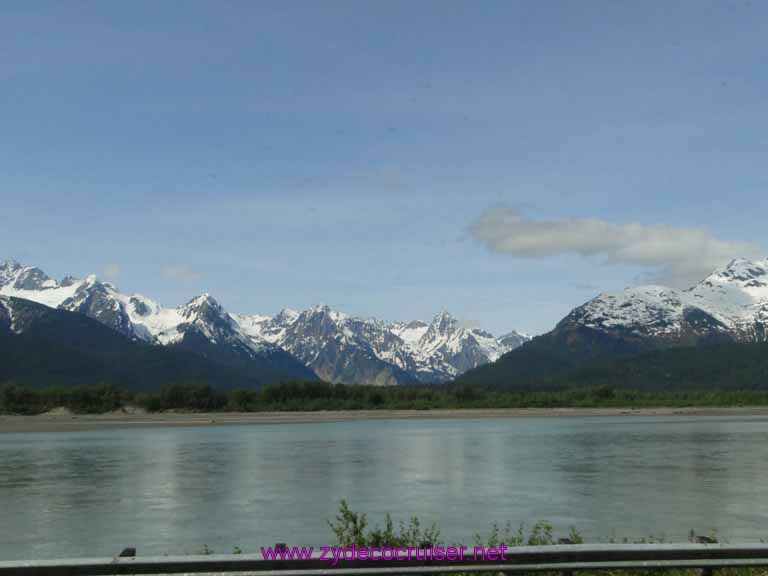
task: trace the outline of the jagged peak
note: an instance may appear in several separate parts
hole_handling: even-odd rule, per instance
[[[732,259],[726,267],[727,268],[736,268],[744,266],[757,266],[764,267],[768,266],[768,257],[762,259],[754,260],[746,258],[740,257]]]
[[[196,308],[206,304],[217,308],[221,308],[220,304],[207,292],[205,292],[193,298],[185,304],[184,303],[183,308]]]
[[[27,268],[23,266],[17,261],[13,259],[8,259],[0,263],[0,283],[7,283],[14,280],[24,273]]]
[[[221,305],[207,292],[199,295],[193,298],[188,302],[177,309],[181,316],[189,320],[194,319],[209,321],[216,317],[222,318],[228,316]]]
[[[496,339],[478,329],[465,326],[446,310],[440,312],[430,321],[392,322],[338,312],[325,303],[297,310],[286,307],[273,316],[241,316],[228,314],[209,293],[203,293],[174,308],[166,308],[139,294],[122,294],[110,283],[101,281],[93,273],[83,279],[67,276],[58,283],[54,280],[46,281],[58,285],[55,290],[47,290],[48,286],[39,281],[30,298],[47,306],[78,310],[100,320],[127,322],[132,335],[147,341],[164,345],[177,342],[187,333],[201,334],[214,343],[226,343],[239,347],[284,349],[310,363],[324,342],[334,341],[330,349],[341,349],[339,361],[333,364],[333,370],[358,370],[354,363],[361,362],[363,378],[368,378],[365,366],[368,361],[383,362],[377,366],[390,365],[395,372],[405,371],[411,379],[427,382],[447,379],[479,362],[493,360],[504,350]],[[0,288],[4,276],[13,284],[26,268],[16,262],[6,260],[0,269]],[[16,289],[7,287],[4,292],[15,293]]]
[[[285,322],[293,322],[301,314],[298,310],[287,307],[285,307],[278,312],[272,319],[280,323]]]
[[[739,280],[747,280],[762,276],[768,275],[768,258],[760,260],[751,260],[744,258],[733,258],[726,266],[717,269],[704,281],[716,278],[721,278]]]
[[[311,317],[320,316],[324,316],[335,322],[348,319],[349,317],[347,314],[333,310],[331,307],[324,303],[320,303],[309,308],[300,314],[300,316]]]
[[[510,331],[505,333],[499,337],[500,340],[509,337],[521,337],[527,339],[531,339],[532,337],[529,333],[523,332],[515,330]]]
[[[738,257],[734,258],[724,267],[728,269],[739,266],[743,264],[747,264],[751,261],[747,259],[742,257]]]
[[[443,309],[435,315],[430,325],[431,328],[435,328],[441,331],[443,331],[458,325],[458,320],[450,313],[447,310]]]
[[[119,293],[119,289],[112,283],[99,280],[95,274],[89,274],[84,280],[80,281],[76,279],[72,279],[70,285],[75,284],[79,282],[80,284],[77,289],[78,292],[89,292],[93,291],[105,294],[115,295]],[[59,284],[59,287],[64,286],[64,284]]]
[[[15,259],[13,258],[8,258],[0,262],[0,270],[5,270],[14,271],[19,270],[24,267]]]
[[[21,290],[39,290],[58,287],[56,281],[47,276],[41,268],[31,267],[17,268],[9,271],[8,279],[15,277],[14,287]]]

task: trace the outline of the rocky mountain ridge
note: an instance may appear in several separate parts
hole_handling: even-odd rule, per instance
[[[290,355],[317,375],[332,382],[390,385],[438,382],[448,380],[465,371],[493,360],[527,340],[527,336],[513,331],[499,339],[477,328],[465,328],[447,312],[439,313],[430,323],[414,322],[392,323],[349,316],[321,305],[302,311],[285,309],[273,317],[229,314],[210,294],[203,294],[176,308],[165,308],[145,296],[122,294],[113,284],[100,281],[92,275],[80,280],[69,275],[59,282],[49,277],[40,268],[24,267],[13,260],[0,264],[0,294],[30,300],[47,306],[84,314],[130,338],[162,346],[183,345],[208,354],[237,358],[268,358],[292,368],[286,356]]]
[[[666,368],[684,375],[684,363],[671,367],[669,358],[695,357],[696,353],[676,353],[666,357],[662,352],[672,350],[712,350],[721,345],[759,345],[768,341],[768,259],[755,261],[735,259],[685,291],[654,285],[628,288],[618,293],[603,293],[573,310],[549,332],[536,337],[521,347],[505,354],[496,362],[471,370],[458,378],[461,382],[528,390],[562,383],[588,381],[587,375],[612,374],[629,381],[637,372],[650,373],[647,366],[631,363],[643,355],[658,354],[647,360],[667,367],[658,371],[663,376]],[[751,352],[734,352],[734,357],[746,358]],[[629,362],[622,368],[615,368],[616,362]],[[755,367],[745,366],[745,372],[754,371]],[[652,384],[663,385],[663,380]]]
[[[734,259],[726,266],[715,271],[696,285],[686,290],[680,290],[654,285],[629,288],[618,294],[602,294],[572,311],[561,323],[562,327],[582,326],[610,333],[622,332],[636,337],[693,343],[702,338],[726,339],[738,342],[765,341],[767,336],[768,320],[768,259],[757,261]]]
[[[129,338],[151,344],[183,348],[223,364],[235,366],[243,370],[249,367],[259,372],[269,375],[269,379],[316,379],[316,375],[299,361],[281,349],[266,342],[258,343],[243,333],[232,317],[209,294],[203,294],[176,308],[164,308],[150,299],[138,294],[128,296],[120,292],[113,284],[100,281],[93,275],[80,279],[68,276],[58,283],[38,268],[22,266],[13,260],[0,264],[0,296],[8,296],[31,301],[53,308],[79,313],[91,318]]]
[[[445,312],[438,313],[430,323],[418,321],[404,322],[386,322],[373,318],[359,318],[335,311],[324,305],[319,305],[303,311],[285,310],[273,317],[257,316],[236,316],[242,328],[257,341],[267,341],[283,348],[302,360],[322,378],[336,382],[349,382],[355,371],[364,371],[367,380],[382,384],[434,383],[449,380],[471,368],[493,361],[509,350],[527,340],[527,336],[515,332],[507,335],[506,344],[481,329],[462,327],[456,318]]]

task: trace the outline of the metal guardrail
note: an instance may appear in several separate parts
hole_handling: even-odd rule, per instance
[[[337,565],[317,560],[268,560],[259,555],[229,555],[142,557],[119,557],[103,559],[76,559],[0,562],[0,576],[101,576],[131,574],[230,574],[268,576],[379,576],[492,572],[510,574],[530,572],[558,572],[569,575],[579,571],[630,570],[701,569],[705,575],[719,568],[751,567],[768,567],[768,544],[639,544],[629,545],[603,544],[599,545],[556,545],[507,548],[504,562],[478,562],[470,559],[431,561],[416,560],[388,561],[339,560]]]

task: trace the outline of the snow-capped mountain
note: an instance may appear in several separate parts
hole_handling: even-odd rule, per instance
[[[307,379],[300,375],[295,375],[276,358],[266,355],[251,357],[231,346],[214,344],[204,337],[196,338],[193,332],[187,334],[178,344],[165,346],[154,345],[128,338],[98,321],[83,314],[46,306],[30,300],[0,295],[0,382],[13,382],[23,386],[79,386],[104,382],[135,392],[157,392],[163,385],[204,383],[217,390],[240,389],[255,389],[265,384],[293,377]],[[309,370],[286,352],[279,350],[277,354],[286,358],[302,372],[314,377]]]
[[[311,379],[317,377],[301,363],[281,349],[266,342],[256,342],[242,331],[236,321],[209,294],[203,294],[176,308],[164,308],[150,299],[138,294],[130,295],[121,294],[113,284],[97,280],[93,274],[82,280],[69,276],[59,282],[49,277],[39,268],[24,267],[13,260],[0,264],[0,296],[10,296],[36,302],[47,306],[84,314],[130,338],[157,345],[171,345],[193,350],[204,356],[229,364],[253,363],[255,367],[266,373],[283,372],[282,378]]]
[[[37,302],[53,308],[59,308],[82,313],[95,319],[127,336],[144,338],[148,336],[141,332],[137,333],[128,314],[126,298],[119,294],[111,284],[97,281],[95,276],[91,275],[84,279],[78,279],[68,276],[59,282],[47,276],[41,269],[34,267],[24,267],[14,261],[7,261],[0,265],[0,295],[12,296]]]
[[[420,382],[428,383],[448,380],[472,368],[494,360],[528,338],[522,334],[512,333],[506,343],[479,329],[462,328],[458,321],[446,312],[439,313],[429,324],[420,321],[388,323],[380,320],[359,318],[332,310],[328,306],[320,305],[300,312],[286,309],[273,317],[257,316],[236,316],[241,327],[256,341],[266,340],[283,348],[302,360],[322,378],[334,382],[362,382],[386,385]]]
[[[531,336],[515,331],[513,331],[498,337],[498,340],[504,349],[511,350],[519,347],[532,338]]]
[[[387,323],[380,320],[357,318],[320,306],[301,311],[285,309],[273,317],[253,315],[230,315],[209,294],[204,294],[179,307],[166,309],[144,295],[124,295],[111,283],[100,281],[93,275],[80,279],[69,276],[58,282],[38,268],[22,266],[13,260],[0,264],[0,294],[30,300],[51,307],[82,313],[131,338],[158,345],[178,345],[230,362],[236,362],[238,358],[265,359],[286,369],[297,378],[313,378],[314,374],[333,382],[386,385],[444,381],[475,367],[493,360],[527,340],[527,336],[513,332],[499,339],[480,329],[463,327],[446,311],[438,315],[430,322]]]
[[[391,385],[415,383],[417,379],[400,365],[378,356],[376,350],[389,350],[391,359],[398,358],[396,338],[383,329],[383,323],[376,321],[366,322],[331,310],[325,306],[317,306],[304,311],[283,310],[273,318],[260,316],[237,316],[238,321],[245,331],[256,341],[268,341],[288,351],[301,360],[323,379],[334,382]]]
[[[725,267],[714,272],[696,285],[686,290],[677,290],[661,286],[644,286],[629,288],[618,294],[602,294],[574,310],[560,323],[564,326],[581,326],[609,333],[620,332],[633,337],[650,338],[683,343],[694,343],[703,339],[721,339],[742,342],[765,341],[768,334],[768,259],[757,261],[735,259]]]
[[[597,381],[619,386],[626,382],[646,390],[665,389],[669,381],[684,386],[710,387],[711,383],[687,363],[698,354],[707,357],[709,348],[722,359],[732,358],[744,362],[732,377],[745,387],[753,386],[756,381],[751,379],[759,370],[752,361],[753,347],[736,348],[708,345],[715,344],[764,342],[768,340],[768,259],[755,262],[737,258],[689,289],[678,290],[662,286],[644,286],[629,288],[616,294],[602,294],[573,310],[548,333],[538,336],[494,362],[471,371],[459,378],[460,382],[526,390],[577,384],[592,385],[591,376],[598,377]]]

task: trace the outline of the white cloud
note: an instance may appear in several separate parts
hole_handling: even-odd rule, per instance
[[[543,257],[566,254],[600,258],[607,263],[636,265],[649,268],[655,281],[677,287],[689,287],[735,257],[760,258],[763,252],[755,243],[723,241],[714,237],[704,229],[663,225],[617,224],[598,219],[567,219],[555,221],[540,221],[523,218],[515,210],[505,207],[488,209],[470,227],[471,235],[492,250],[520,257]]]
[[[121,269],[119,265],[115,263],[110,263],[104,268],[103,273],[104,277],[110,280],[114,280],[120,275]]]
[[[192,282],[198,280],[203,276],[199,273],[191,270],[185,266],[173,265],[166,265],[161,270],[161,274],[165,279],[180,282]]]

